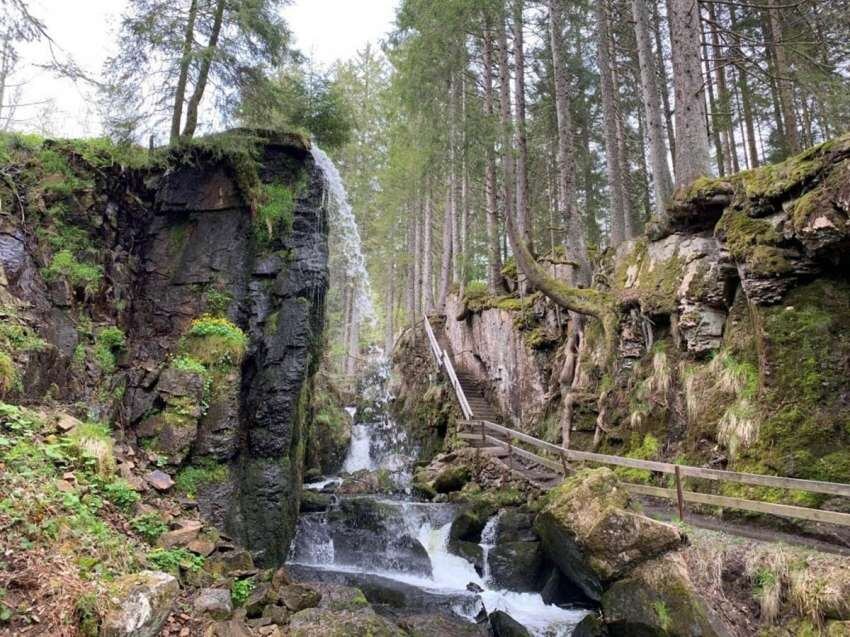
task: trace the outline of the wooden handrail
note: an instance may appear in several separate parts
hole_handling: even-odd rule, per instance
[[[624,483],[623,486],[632,494],[663,498],[676,502],[680,500],[701,504],[742,510],[846,526],[850,526],[850,514],[838,512],[758,501],[682,490],[680,482],[677,489],[671,489],[640,484]],[[564,474],[558,463],[515,446],[504,439],[485,434],[485,441],[508,449],[511,453],[545,466],[559,474]],[[682,473],[692,467],[647,461],[637,461],[639,465],[633,464],[634,459],[630,459],[600,454],[590,454],[595,457],[594,462],[647,469],[660,465],[673,466],[673,474],[678,466]],[[515,438],[528,442],[529,439],[539,443],[539,447],[562,449],[568,457],[574,454],[584,454],[588,452],[572,452],[536,439],[521,432],[517,432],[488,421],[472,420],[459,423],[466,424],[484,425],[488,429],[515,434]],[[755,474],[739,474],[732,472],[717,471],[717,473],[728,473],[734,476]],[[466,435],[471,439],[480,439],[478,433]],[[789,477],[781,480],[794,481]],[[608,458],[608,462],[597,458]],[[834,483],[815,483],[820,485]],[[620,461],[629,461],[628,465]],[[837,485],[844,487],[849,485]]]
[[[470,420],[474,417],[474,413],[471,408],[453,366],[450,358],[440,346],[434,333],[427,315],[423,315],[425,328],[431,348],[436,360],[438,367],[444,369],[452,385],[461,408],[463,415],[466,420]]]
[[[697,467],[686,465],[678,465],[683,476],[719,481],[798,490],[846,497],[850,497],[850,484],[826,482],[767,475],[745,473]],[[607,464],[670,474],[675,474],[677,464],[607,455],[564,448],[535,438],[531,436],[488,421],[483,421],[487,429],[514,437],[533,446],[564,456],[569,460]],[[470,420],[468,424],[477,425],[482,421]]]

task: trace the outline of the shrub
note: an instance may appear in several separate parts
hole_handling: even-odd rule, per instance
[[[102,371],[109,373],[113,372],[115,368],[116,360],[115,354],[126,346],[126,338],[124,332],[119,328],[115,326],[111,326],[101,329],[98,333],[95,342],[94,355]]]
[[[130,524],[132,529],[147,541],[152,544],[164,533],[168,530],[168,526],[157,513],[146,513],[131,520]]]
[[[253,579],[244,579],[240,580],[234,580],[231,586],[231,596],[234,606],[241,606],[248,598],[255,587],[255,583]]]
[[[105,484],[103,488],[104,493],[107,499],[123,511],[129,511],[140,499],[140,495],[124,480],[115,480],[117,481]]]
[[[203,557],[194,554],[183,548],[173,548],[169,549],[157,548],[147,553],[147,560],[158,569],[172,573],[178,573],[181,568],[186,570],[195,572],[199,570],[203,567],[205,561]]]

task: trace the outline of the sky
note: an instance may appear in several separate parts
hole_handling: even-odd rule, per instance
[[[295,0],[282,12],[295,38],[295,46],[321,66],[327,66],[339,59],[347,59],[368,42],[378,43],[391,28],[398,0]],[[21,83],[19,103],[30,105],[18,109],[15,115],[17,129],[69,137],[97,136],[101,131],[92,90],[84,85],[57,78],[35,66],[49,60],[49,51],[44,43],[32,43],[22,48],[19,69],[15,81]],[[97,78],[105,59],[114,51],[116,30],[126,0],[31,0],[31,12],[45,22],[48,31],[58,46],[89,74]]]

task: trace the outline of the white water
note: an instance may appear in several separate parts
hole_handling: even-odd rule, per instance
[[[490,582],[491,575],[489,561],[489,555],[490,551],[496,544],[498,525],[501,511],[498,514],[489,519],[482,531],[480,547],[482,547],[483,572],[482,579],[486,582]]]
[[[339,171],[325,152],[313,144],[311,148],[312,157],[324,174],[330,206],[330,225],[332,229],[329,235],[331,258],[331,267],[339,267],[354,287],[356,315],[369,322],[376,320],[371,298],[371,286],[362,249],[361,238],[353,211]]]
[[[376,468],[372,460],[371,453],[371,443],[370,426],[367,424],[357,424],[352,426],[351,441],[347,455],[343,465],[343,471],[347,473],[353,473],[360,470],[372,470]]]

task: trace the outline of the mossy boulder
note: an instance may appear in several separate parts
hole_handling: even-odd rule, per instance
[[[549,559],[592,600],[600,600],[606,585],[617,579],[642,562],[662,554],[681,545],[685,539],[676,527],[650,519],[629,509],[629,495],[620,485],[616,475],[608,468],[581,471],[550,493],[547,502],[535,520],[535,529],[541,538],[544,550]]]
[[[471,477],[471,473],[469,468],[464,466],[449,466],[443,470],[433,479],[432,484],[433,489],[438,493],[449,493],[461,490],[466,483],[470,481]]]
[[[605,592],[601,600],[604,617],[611,635],[618,637],[715,637],[716,633],[708,619],[705,607],[699,598],[688,576],[687,567],[679,555],[668,555],[640,565],[626,577],[612,584]]]
[[[404,637],[405,633],[399,627],[373,612],[370,608],[353,611],[312,608],[295,613],[290,620],[288,636],[293,637],[313,637],[320,635],[327,637]]]
[[[488,560],[492,579],[495,585],[503,589],[521,592],[533,592],[540,589],[544,573],[544,557],[540,542],[520,542],[499,543],[489,551]]]

